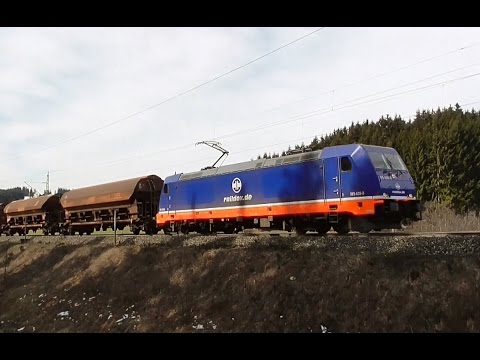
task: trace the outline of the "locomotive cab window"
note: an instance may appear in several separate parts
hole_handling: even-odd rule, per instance
[[[341,170],[344,171],[350,171],[352,169],[352,165],[350,159],[347,157],[342,157],[341,160]]]
[[[163,191],[165,194],[168,193],[168,184],[164,184],[164,188]]]

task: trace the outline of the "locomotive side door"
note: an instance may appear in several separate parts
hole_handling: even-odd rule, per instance
[[[167,196],[167,213],[170,220],[170,215],[174,215],[176,214],[175,209],[175,196],[176,184],[177,183],[174,182],[167,184],[164,185],[165,188],[165,185],[168,185],[167,189],[163,189],[168,191],[164,191]]]
[[[339,164],[339,160],[338,156],[333,158],[328,158],[324,159],[323,164],[324,187],[325,203],[327,199],[340,199],[340,183]]]
[[[352,159],[348,156],[342,156],[339,160],[339,168],[340,178],[339,187],[340,191],[339,193],[341,198],[356,196],[362,195],[363,192],[353,192],[352,187],[353,183],[352,182],[354,179],[352,169]]]

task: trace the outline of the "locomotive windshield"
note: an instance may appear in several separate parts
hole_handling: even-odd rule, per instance
[[[386,154],[378,152],[368,152],[370,158],[374,167],[381,170],[395,170],[406,171],[407,169],[404,163],[401,158],[398,154]]]

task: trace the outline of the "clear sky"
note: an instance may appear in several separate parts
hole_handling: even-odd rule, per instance
[[[480,105],[480,28],[324,28],[252,63],[248,63],[320,28],[0,28],[0,188],[22,186],[25,180],[42,192],[47,172],[50,172],[50,188],[55,191],[58,187],[75,188],[155,173],[163,178],[174,173],[196,171],[215,162],[220,153],[204,145],[194,146],[197,141],[217,140],[230,152],[223,165],[249,160],[265,152],[279,152],[302,142],[309,143],[315,135],[320,136],[357,121],[376,120],[382,115],[399,115],[408,119],[419,109],[434,109],[457,103],[476,108]],[[162,102],[239,67],[235,71],[164,103]]]

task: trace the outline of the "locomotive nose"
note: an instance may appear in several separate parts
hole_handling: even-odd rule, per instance
[[[416,196],[415,185],[409,173],[407,172],[398,175],[392,174],[384,174],[381,172],[377,172],[379,184],[379,193],[389,196],[405,196],[414,197]]]

